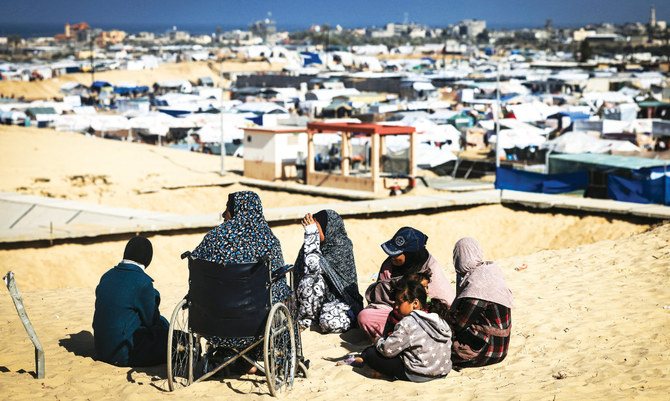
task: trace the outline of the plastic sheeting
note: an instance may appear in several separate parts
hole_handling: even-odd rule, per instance
[[[520,170],[504,168],[496,168],[495,189],[504,189],[520,191],[553,194],[564,193],[579,190],[584,190],[588,187],[589,179],[588,171],[558,174],[544,174]]]
[[[655,179],[627,179],[610,174],[607,178],[607,184],[608,198],[621,201],[649,204],[649,203],[670,205],[670,177],[664,175]]]

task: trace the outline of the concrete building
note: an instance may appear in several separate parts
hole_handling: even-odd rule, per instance
[[[458,23],[458,31],[460,36],[465,36],[469,38],[474,38],[481,33],[486,29],[486,22],[477,20],[463,20]]]

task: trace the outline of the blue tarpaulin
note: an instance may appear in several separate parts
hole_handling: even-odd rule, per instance
[[[149,91],[149,87],[147,86],[136,86],[134,87],[116,87],[114,88],[114,92],[118,94],[124,95],[132,93],[144,93]]]
[[[504,189],[520,191],[553,194],[564,193],[579,190],[585,190],[588,186],[589,176],[587,171],[557,174],[544,174],[520,170],[505,168],[496,168],[495,189]]]
[[[621,201],[640,203],[649,203],[670,205],[670,177],[664,175],[656,179],[627,179],[610,174],[607,178],[607,182],[608,198]]]
[[[300,54],[303,59],[303,67],[305,67],[311,64],[323,64],[318,54],[319,53],[307,52],[300,52]]]
[[[93,88],[100,88],[109,86],[110,87],[113,85],[109,83],[104,81],[94,81],[92,85],[90,86]]]

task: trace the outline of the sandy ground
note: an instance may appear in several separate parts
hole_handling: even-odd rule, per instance
[[[434,213],[344,220],[354,244],[361,291],[365,289],[384,257],[379,245],[405,224],[417,227],[429,236],[428,247],[452,278],[451,250],[456,239],[467,235],[480,239],[487,257],[498,261],[515,296],[512,339],[508,358],[499,365],[453,372],[446,379],[425,384],[380,381],[369,378],[369,371],[336,366],[327,360],[364,347],[367,343],[358,329],[342,335],[323,335],[313,331],[303,333],[305,354],[311,361],[310,378],[297,381],[288,398],[332,401],[353,398],[376,400],[423,398],[429,400],[507,399],[511,400],[666,399],[670,389],[670,336],[668,332],[670,293],[667,283],[670,271],[670,225],[617,217],[535,212],[492,205]],[[100,276],[120,259],[126,239],[103,242],[90,241],[37,248],[0,249],[0,262],[4,270],[14,270],[29,315],[46,351],[46,379],[35,380],[33,350],[5,288],[0,289],[0,392],[6,400],[56,399],[69,400],[104,399],[270,399],[262,376],[246,376],[236,379],[217,378],[168,394],[164,366],[140,369],[118,368],[94,360],[91,326],[95,288]],[[221,211],[228,192],[247,188],[239,184],[172,189],[166,187],[231,183],[240,175],[241,161],[227,158],[230,174],[220,177],[218,157],[46,130],[0,127],[0,190],[43,195],[89,202],[187,214]],[[196,246],[205,232],[150,236],[156,252],[149,272],[162,296],[161,312],[167,317],[187,290],[187,269],[179,254]],[[307,213],[332,199],[258,190],[265,208],[303,204]],[[272,227],[281,242],[286,261],[292,263],[301,244],[302,228],[296,223]],[[529,268],[519,271],[513,268],[525,263]]]
[[[114,70],[91,73],[78,73],[62,75],[55,78],[32,82],[16,81],[0,81],[0,95],[6,97],[23,97],[27,100],[62,98],[63,94],[59,92],[61,86],[67,82],[77,82],[89,87],[94,79],[108,82],[115,84],[122,81],[151,86],[156,82],[177,79],[187,79],[195,84],[199,78],[210,77],[217,83],[227,87],[231,82],[226,80],[221,81],[220,72],[259,71],[281,71],[283,64],[269,64],[268,62],[254,61],[245,62],[241,61],[226,61],[221,63],[211,62],[199,62],[165,63],[153,69],[132,71],[124,70]]]

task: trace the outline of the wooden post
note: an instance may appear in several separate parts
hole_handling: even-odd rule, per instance
[[[377,133],[373,133],[371,142],[371,156],[370,154],[371,162],[371,174],[373,182],[373,192],[376,193],[379,185],[379,179],[380,171],[379,167],[380,159],[380,135]]]
[[[28,317],[24,307],[21,295],[15,280],[13,271],[9,271],[4,277],[5,283],[9,291],[16,308],[19,316],[29,337],[33,343],[35,348],[36,378],[41,379],[45,378],[45,361],[44,350]]]
[[[350,132],[341,132],[341,149],[340,153],[341,157],[341,176],[349,176],[350,170],[350,149],[349,151],[350,143],[349,138]]]
[[[308,144],[307,142],[307,154],[305,174],[305,183],[308,185],[312,184],[308,180],[309,175],[314,172],[314,153],[313,132],[308,130],[307,135]]]
[[[417,171],[416,161],[417,143],[417,133],[413,131],[410,135],[409,159],[409,178],[415,178]]]

